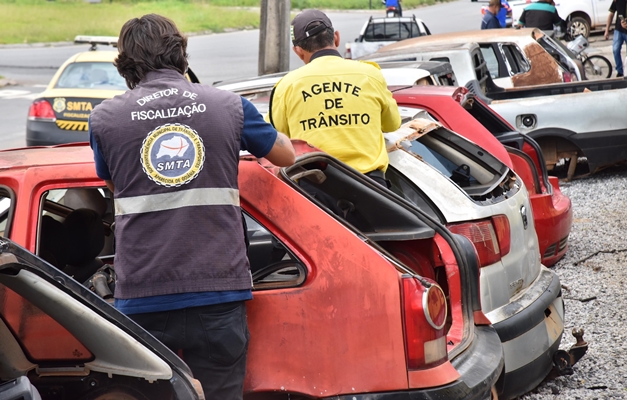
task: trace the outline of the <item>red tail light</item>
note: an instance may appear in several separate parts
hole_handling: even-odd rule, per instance
[[[507,255],[510,251],[511,239],[509,221],[506,215],[497,215],[492,218],[492,222],[494,226],[498,240],[501,257]]]
[[[352,55],[351,50],[350,43],[346,43],[345,47],[345,51],[344,58],[347,59],[352,59]]]
[[[450,231],[467,237],[473,244],[477,252],[480,267],[484,267],[493,264],[498,261],[510,251],[511,239],[509,221],[505,215],[498,215],[489,220],[466,223],[449,226]]]
[[[563,72],[563,82],[570,82],[572,81],[572,77],[570,72]]]
[[[429,368],[444,363],[447,359],[446,337],[443,328],[447,319],[447,305],[446,298],[442,290],[436,283],[427,288],[415,278],[410,276],[402,278],[403,292],[403,318],[404,322],[408,369],[412,370]]]
[[[42,120],[40,119],[56,121],[56,116],[50,104],[47,100],[43,99],[39,99],[34,101],[31,105],[28,114],[28,119],[31,120]]]

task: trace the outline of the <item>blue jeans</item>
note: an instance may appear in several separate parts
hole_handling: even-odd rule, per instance
[[[623,42],[627,45],[627,33],[620,32],[614,29],[613,44],[612,43],[614,59],[615,59],[616,70],[618,74],[623,74],[623,62],[621,52]]]

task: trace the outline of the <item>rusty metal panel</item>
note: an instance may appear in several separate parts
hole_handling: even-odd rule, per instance
[[[525,46],[523,50],[531,66],[530,71],[512,76],[513,87],[531,86],[563,82],[559,72],[559,66],[550,54],[536,42],[532,42]]]

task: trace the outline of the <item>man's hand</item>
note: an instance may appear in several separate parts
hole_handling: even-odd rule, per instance
[[[624,18],[622,21],[621,19],[621,26],[625,29],[627,29],[627,22]]]
[[[607,40],[609,39],[609,30],[607,27],[604,33],[604,39]]]

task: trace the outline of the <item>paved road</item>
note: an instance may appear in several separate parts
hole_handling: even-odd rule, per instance
[[[7,46],[0,48],[0,75],[17,81],[19,85],[0,88],[0,149],[24,146],[26,118],[30,104],[44,88],[60,65],[73,54],[86,50],[89,46],[68,43],[51,46]],[[212,83],[216,81],[257,75],[259,30],[237,32],[189,37],[188,51],[190,56],[190,64],[202,82]],[[462,0],[406,11],[405,15],[414,14],[423,20],[433,34],[471,30],[479,28],[481,17],[480,12],[481,2],[471,2],[467,0]],[[329,12],[328,14],[341,34],[342,42],[352,41],[357,37],[362,26],[370,15],[383,16],[383,10],[373,11]],[[290,68],[294,69],[303,64],[293,53],[290,62]],[[602,41],[596,43],[607,46],[611,43]]]

